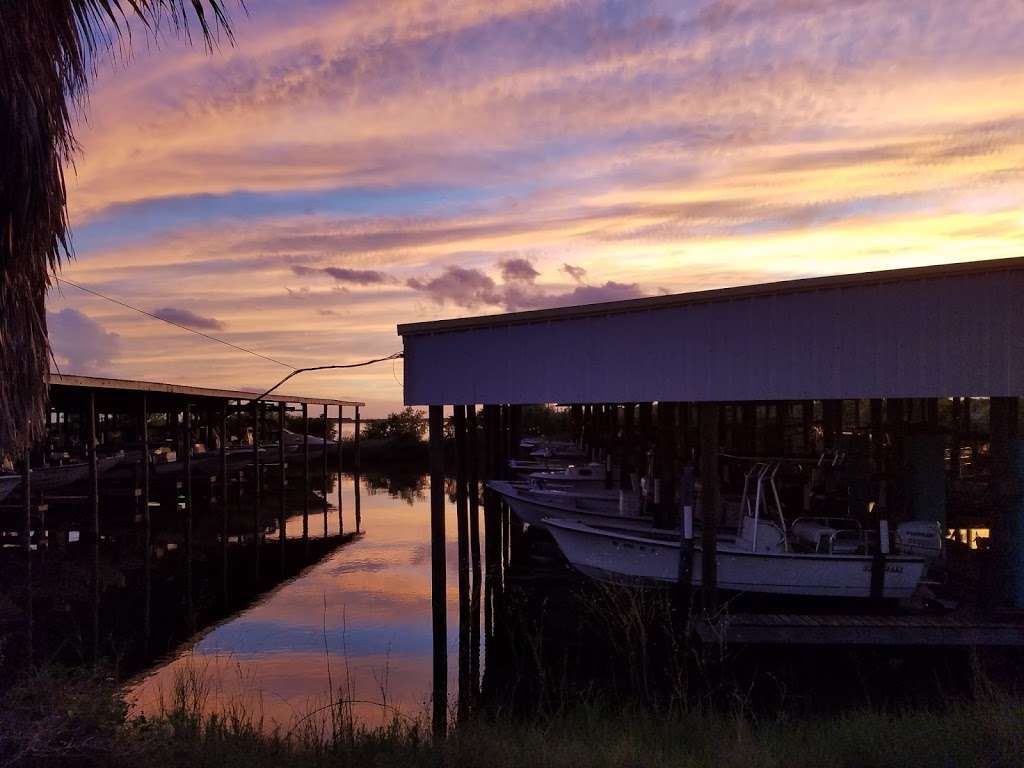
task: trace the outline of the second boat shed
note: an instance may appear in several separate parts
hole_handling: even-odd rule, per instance
[[[803,414],[805,436],[811,419],[824,431],[824,448],[839,438],[851,403],[856,407],[856,422],[870,431],[877,483],[876,502],[884,507],[893,468],[914,467],[915,459],[895,465],[891,459],[892,444],[908,438],[923,480],[901,510],[889,499],[894,519],[901,514],[945,521],[944,474],[961,459],[957,431],[970,407],[987,408],[984,452],[989,465],[987,502],[1001,604],[1024,609],[1024,445],[1017,438],[1019,397],[1024,396],[1024,259],[1005,259],[796,280],[598,304],[400,325],[397,330],[405,345],[405,404],[430,406],[434,474],[443,477],[440,443],[443,406],[486,406],[496,413],[493,422],[515,435],[517,406],[548,403],[571,404],[587,425],[604,425],[606,437],[632,428],[635,413],[649,425],[657,402],[653,441],[667,505],[659,516],[662,525],[673,525],[673,480],[686,457],[698,459],[704,499],[717,498],[719,452],[767,454],[810,453],[811,444],[781,436]],[[444,595],[443,496],[434,505],[435,597]],[[713,551],[715,527],[704,525],[705,551]],[[611,437],[602,444],[614,454]],[[438,638],[443,648],[443,616]]]

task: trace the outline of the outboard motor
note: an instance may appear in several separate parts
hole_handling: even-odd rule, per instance
[[[933,564],[943,553],[943,539],[941,527],[937,521],[909,521],[899,524],[896,530],[895,542],[899,553],[923,557],[928,565]]]

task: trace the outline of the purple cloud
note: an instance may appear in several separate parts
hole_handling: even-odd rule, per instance
[[[186,309],[171,307],[164,307],[154,310],[152,314],[161,319],[169,322],[197,329],[212,330],[220,330],[224,328],[224,324],[215,318],[202,316]]]
[[[299,276],[324,275],[328,276],[340,283],[350,283],[360,285],[376,285],[393,282],[393,278],[383,272],[375,270],[363,270],[337,267],[315,268],[304,266],[292,266],[293,273]]]
[[[502,296],[493,279],[477,269],[450,266],[440,275],[427,281],[412,277],[406,283],[409,287],[426,294],[438,304],[450,303],[468,308],[474,308],[482,304],[502,304]]]
[[[439,305],[449,303],[472,310],[482,305],[500,306],[507,311],[514,311],[624,300],[645,296],[639,284],[608,281],[601,285],[580,285],[571,291],[559,293],[549,293],[535,283],[536,270],[526,260],[512,259],[498,263],[506,282],[498,284],[480,269],[449,266],[441,275],[427,280],[412,278],[407,281],[408,287],[426,294]],[[509,262],[523,262],[509,270]]]
[[[637,283],[622,283],[608,281],[599,286],[581,285],[568,292],[551,294],[542,292],[530,293],[513,286],[506,286],[503,302],[508,311],[515,311],[618,301],[643,297],[645,293]]]
[[[532,283],[540,274],[533,266],[531,262],[523,258],[511,258],[500,262],[502,277],[505,282],[516,281],[528,283]]]
[[[120,349],[120,335],[106,331],[101,324],[84,314],[72,308],[66,308],[56,313],[48,313],[48,327],[54,354],[58,361],[58,365],[66,366],[65,372],[85,374],[109,373],[112,358],[116,356]]]
[[[586,270],[585,268],[567,263],[563,263],[562,270],[574,280],[578,283],[582,283],[586,275]]]

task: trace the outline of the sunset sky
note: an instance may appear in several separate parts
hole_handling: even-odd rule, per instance
[[[397,323],[657,294],[823,274],[1024,255],[1024,4],[1012,0],[959,3],[918,0],[804,0],[692,2],[356,2],[247,0],[248,15],[232,5],[236,42],[211,54],[168,39],[156,46],[139,30],[130,59],[115,54],[102,61],[79,133],[82,152],[68,183],[77,259],[64,270],[68,279],[296,366],[351,362],[398,351]],[[61,371],[235,388],[268,387],[287,370],[65,287],[50,294],[49,320]],[[401,362],[348,372],[304,375],[288,386],[291,392],[363,399],[371,416],[396,408],[401,401]]]

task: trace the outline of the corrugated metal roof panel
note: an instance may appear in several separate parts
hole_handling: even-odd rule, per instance
[[[606,312],[596,311],[602,305],[417,325],[405,337],[405,399],[408,404],[777,400],[871,397],[928,397],[957,395],[1024,396],[1024,259],[1014,259],[814,280],[616,303]]]

